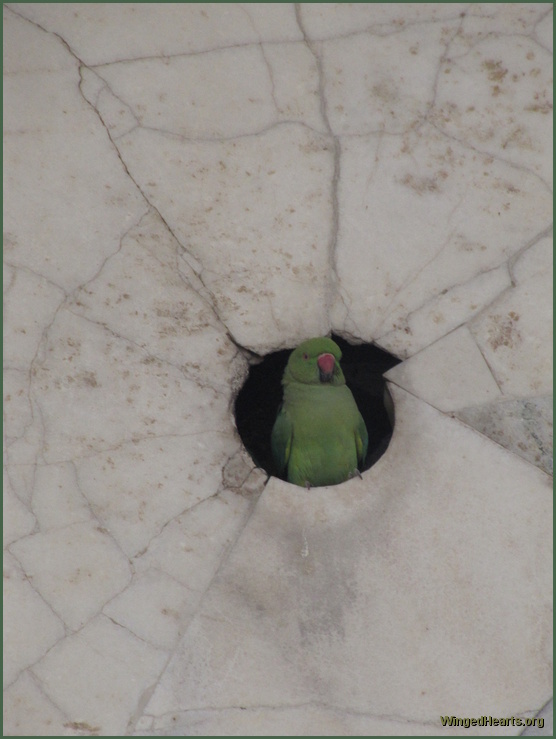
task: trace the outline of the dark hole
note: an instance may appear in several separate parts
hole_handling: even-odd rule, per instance
[[[237,397],[235,404],[235,413],[237,429],[246,448],[257,465],[271,475],[278,476],[272,457],[270,443],[271,432],[282,400],[282,390],[281,381],[291,350],[282,350],[265,356],[261,363],[251,366],[248,377]],[[368,454],[361,470],[368,470],[386,451],[393,431],[384,403],[385,381],[381,375],[401,361],[385,351],[371,344],[351,345],[340,337],[332,335],[332,339],[336,342],[342,351],[341,365],[346,379],[365,422],[369,436]]]

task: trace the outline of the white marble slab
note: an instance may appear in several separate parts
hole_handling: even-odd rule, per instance
[[[544,489],[552,441],[547,397],[551,394],[552,4],[543,3],[301,3],[68,3],[7,3],[4,8],[5,185],[4,284],[4,359],[5,733],[12,735],[159,735],[236,733],[443,735],[440,713],[459,710],[510,710],[532,719],[549,698],[546,649],[551,626],[544,610],[549,512]],[[234,429],[233,402],[253,359],[331,330],[356,343],[372,340],[405,361],[391,372],[401,405],[393,445],[363,479],[307,497],[255,469]],[[214,654],[223,660],[210,705],[202,681],[214,674]],[[199,662],[194,673],[180,661],[188,648]],[[487,733],[520,733],[512,726],[485,729]],[[277,668],[265,671],[259,646]],[[213,642],[192,643],[199,629]],[[238,576],[244,590],[226,593]],[[211,623],[204,616],[224,604]],[[367,681],[346,667],[350,659]],[[251,691],[253,669],[262,676]]]

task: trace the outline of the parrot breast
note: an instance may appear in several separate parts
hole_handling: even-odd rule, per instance
[[[289,386],[286,390],[284,407],[292,422],[293,430],[287,474],[289,482],[303,486],[308,484],[312,486],[334,485],[345,481],[355,473],[358,467],[358,458],[356,442],[356,430],[360,415],[350,390],[345,386],[334,386],[327,383],[314,386],[300,385]]]

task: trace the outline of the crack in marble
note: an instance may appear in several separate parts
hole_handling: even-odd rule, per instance
[[[15,469],[32,467],[38,469],[42,467],[56,467],[60,465],[65,465],[86,460],[90,460],[110,452],[116,452],[131,446],[135,446],[140,443],[146,441],[155,441],[167,439],[178,439],[195,438],[206,435],[220,435],[224,438],[228,437],[228,432],[217,429],[206,429],[204,430],[180,433],[166,433],[142,436],[137,435],[129,439],[125,439],[115,445],[99,448],[88,454],[80,454],[67,458],[62,458],[52,461],[42,460],[35,463],[14,463],[9,465]]]
[[[148,214],[151,207],[149,203],[148,209],[137,218],[136,222],[132,223],[119,238],[119,242],[118,246],[113,253],[107,255],[103,260],[97,270],[97,272],[84,282],[80,284],[66,296],[73,299],[81,291],[86,291],[86,287],[97,279],[102,273],[107,264],[120,253],[123,247],[123,242],[129,235],[133,231],[142,223]]]
[[[247,8],[240,4],[238,6],[248,19],[252,29],[253,29],[254,33],[258,35],[259,39],[258,45],[262,54],[263,60],[267,70],[271,88],[271,95],[275,108],[276,114],[279,115],[279,107],[276,100],[275,93],[275,82],[272,67],[265,52],[265,44],[262,39],[260,34],[257,30],[254,21]]]
[[[551,195],[553,191],[549,183],[542,178],[540,174],[533,169],[517,163],[501,155],[498,151],[494,151],[490,149],[483,149],[472,143],[465,137],[460,137],[445,130],[441,123],[441,114],[440,110],[436,110],[436,101],[438,93],[438,83],[440,68],[444,62],[449,61],[455,63],[453,59],[447,57],[447,47],[446,51],[439,60],[435,79],[434,96],[423,118],[422,123],[426,122],[442,135],[451,140],[456,142],[463,147],[473,151],[484,156],[490,157],[494,161],[499,161],[519,171],[522,171],[536,178],[546,189]],[[449,43],[452,43],[458,35],[462,25],[453,36]],[[462,58],[473,50],[471,49],[465,53],[456,58]],[[477,41],[477,45],[484,43],[485,39],[483,38]],[[495,37],[499,37],[504,34],[495,33]],[[526,38],[531,39],[527,35]]]
[[[151,573],[155,573],[159,576],[162,576],[172,581],[176,585],[186,590],[196,596],[203,592],[203,591],[175,577],[172,573],[168,572],[159,566],[152,566],[140,571],[143,576]],[[132,557],[133,560],[137,561],[147,553],[148,549],[146,548]],[[176,642],[177,643],[181,637],[181,632]],[[119,598],[120,593],[113,598]]]
[[[131,715],[127,725],[127,734],[132,736],[135,731],[138,723],[144,715],[144,710],[148,704],[154,693],[159,682],[159,679],[152,684],[146,687],[139,697],[136,708],[132,715]],[[162,670],[162,674],[165,670]]]
[[[61,35],[54,31],[50,31],[39,23],[28,18],[20,12],[14,9],[11,4],[5,4],[5,7],[16,16],[39,29],[45,33],[58,39],[60,42],[73,57],[82,63],[77,54],[70,45]]]
[[[461,18],[462,12],[456,11],[440,18],[427,18],[420,20],[397,19],[368,24],[364,28],[352,31],[327,35],[318,35],[312,40],[317,42],[351,38],[366,34],[381,37],[398,35],[412,28],[452,22]],[[227,50],[254,46],[261,42],[261,36],[248,12],[247,8],[239,5],[240,10],[248,16],[254,33],[258,36],[259,40],[241,42],[211,46],[193,51],[184,51],[156,54],[149,54],[130,57],[119,57],[106,62],[92,63],[88,65],[90,69],[102,68],[113,65],[155,60],[168,60],[181,57],[193,57]],[[20,18],[35,25],[45,32],[59,37],[71,52],[75,53],[69,43],[54,31],[49,30],[29,18],[22,12],[15,9],[11,3],[7,3],[5,7]],[[528,38],[535,32],[536,28],[553,10],[549,9],[545,11],[540,11],[540,15],[532,24],[531,30],[527,33],[517,34],[505,33],[499,30],[491,33],[496,33],[500,36],[521,35]],[[493,16],[486,13],[476,12],[474,4],[470,2],[464,12],[467,17],[476,19],[495,20]],[[283,38],[278,40],[265,40],[261,43],[277,46],[288,43],[296,43],[304,39]]]
[[[547,53],[551,55],[553,54],[553,50],[545,45],[536,37],[538,33],[538,26],[549,16],[553,13],[553,7],[550,7],[539,19],[535,25],[532,31],[531,35],[531,39],[547,52]]]
[[[284,713],[293,709],[317,708],[327,712],[356,717],[427,727],[438,728],[438,723],[432,720],[428,721],[397,714],[374,713],[370,711],[362,711],[352,707],[318,701],[307,701],[299,703],[268,704],[246,705],[229,705],[225,706],[211,705],[205,705],[189,709],[181,709],[177,711],[170,711],[160,714],[143,714],[153,719],[162,729],[170,718],[172,723],[176,723],[175,717],[205,712],[211,712],[217,714],[223,714],[230,711],[239,710],[244,711],[248,714],[263,710],[269,712]],[[516,714],[522,716],[524,713]]]
[[[268,58],[265,52],[265,44],[262,42],[259,44],[264,63],[267,69],[270,83],[271,95],[272,100],[274,104],[275,110],[277,117],[280,113],[280,109],[276,99],[276,92],[275,94],[276,87],[272,67]]]
[[[371,711],[359,711],[351,707],[319,701],[308,701],[299,703],[272,705],[250,705],[204,706],[159,714],[143,713],[145,723],[149,722],[148,729],[159,735],[167,735],[165,730],[179,727],[182,720],[197,716],[202,723],[202,718],[210,720],[209,713],[220,717],[233,712],[240,711],[247,716],[261,712],[277,715],[287,714],[288,712],[306,709],[317,709],[326,714],[330,714],[338,718],[349,717],[371,721],[382,722],[414,728],[419,727],[425,730],[429,729],[438,731],[442,730],[440,720],[426,719],[391,713],[375,713]],[[513,717],[524,720],[535,715],[539,709],[529,709],[512,712]],[[392,731],[392,735],[400,735],[399,731]],[[145,735],[147,731],[140,731],[138,735]]]
[[[254,131],[250,131],[246,133],[238,133],[228,136],[221,136],[213,135],[205,137],[201,136],[188,136],[169,129],[164,129],[146,125],[138,125],[138,128],[158,134],[169,139],[195,143],[225,143],[258,137],[282,127],[291,126],[295,126],[309,131],[320,137],[324,136],[322,132],[303,121],[295,119],[280,119],[261,127]]]
[[[8,297],[14,284],[16,280],[15,267],[4,260],[4,280],[6,279],[6,275],[8,274],[7,270],[10,270],[9,278],[7,283],[4,283],[3,292],[4,298]]]
[[[516,282],[513,273],[513,267],[526,251],[532,247],[545,237],[552,233],[552,223],[550,225],[530,239],[524,246],[508,257],[504,257],[492,266],[485,269],[480,269],[463,282],[450,283],[449,287],[440,289],[429,296],[425,301],[406,313],[404,321],[408,322],[411,316],[432,304],[441,297],[458,288],[472,283],[480,277],[496,271],[502,267],[507,266],[510,284],[495,295],[487,302],[482,304],[475,311],[471,311],[458,326],[464,325],[472,319],[476,319],[488,312],[489,308],[506,293],[516,287]],[[380,329],[394,312],[398,298],[442,253],[451,243],[452,231],[447,237],[444,243],[438,250],[417,272],[412,273],[398,289],[384,310],[382,319],[376,328],[375,340],[379,341],[392,332],[391,327],[381,334]],[[454,207],[450,216],[450,219],[463,200],[463,196]],[[446,335],[442,333],[435,341]],[[450,328],[447,333],[451,332],[454,328]]]
[[[115,626],[124,630],[140,641],[160,651],[168,654],[172,650],[167,650],[157,646],[147,639],[144,638],[137,634],[134,630],[118,621],[117,619],[103,612],[107,603],[100,612],[93,617],[94,618],[99,615],[101,615],[115,625]],[[112,600],[125,591],[125,587],[120,593],[116,594]]]
[[[254,33],[258,35],[258,40],[249,41],[212,47],[196,51],[188,51],[163,54],[144,55],[128,58],[121,58],[110,61],[95,64],[85,65],[92,70],[98,70],[113,66],[131,64],[144,61],[164,61],[183,58],[191,58],[238,49],[252,48],[263,45],[271,47],[297,43],[304,44],[303,38],[298,39],[268,40],[262,39],[260,32],[254,26],[252,20],[246,8],[242,7],[240,9],[248,16],[252,25]]]
[[[374,23],[362,29],[354,31],[324,36],[320,36],[314,40],[320,42],[324,42],[354,38],[364,35],[376,36],[380,38],[399,35],[410,29],[417,27],[443,24],[457,21],[462,15],[462,11],[460,11],[442,18],[428,18],[423,20],[407,21],[405,19],[398,21],[385,21],[381,23]],[[474,17],[490,17],[478,15]],[[468,11],[464,11],[466,15]]]
[[[6,696],[7,691],[11,688],[15,688],[18,682],[26,677],[27,677],[32,685],[38,692],[44,701],[60,714],[63,725],[65,728],[69,727],[70,721],[70,716],[45,691],[43,681],[29,668],[22,670],[16,680],[11,683],[8,687],[4,687],[5,704],[7,703]]]
[[[449,50],[453,42],[459,35],[462,29],[466,15],[466,13],[464,12],[459,14],[459,21],[451,37],[444,42],[444,51],[438,60],[432,87],[432,96],[425,111],[421,122],[418,127],[421,128],[423,124],[429,120],[430,114],[434,107],[435,106],[438,93],[438,83],[442,66],[448,59]]]
[[[454,142],[463,148],[476,153],[488,160],[499,162],[511,168],[534,177],[541,183],[548,193],[552,195],[554,189],[534,169],[529,168],[507,159],[495,152],[485,149],[480,149],[475,145],[446,131],[434,121],[434,105],[431,111],[431,115],[428,119],[415,122],[418,128],[426,123],[432,127],[437,133],[448,140]],[[346,140],[353,139],[365,139],[375,136],[381,136],[385,135],[398,138],[402,138],[410,134],[416,126],[411,124],[407,130],[399,131],[389,131],[381,128],[362,133],[342,133],[341,138]]]
[[[216,492],[200,500],[185,508],[165,522],[156,533],[154,533],[145,546],[133,556],[132,560],[137,560],[147,553],[151,547],[152,543],[159,539],[164,532],[170,525],[183,516],[186,516],[209,501],[216,499],[223,491],[223,487],[220,485]]]
[[[62,623],[66,632],[64,636],[49,648],[34,664],[38,664],[54,646],[64,639],[80,632],[99,615],[103,615],[103,610],[108,600],[104,603],[80,626],[76,628],[69,626],[66,620],[33,583],[33,577],[26,574],[21,561],[11,549],[18,542],[33,538],[39,531],[19,538],[17,541],[12,542],[7,548],[11,555],[17,562],[24,573],[24,578],[30,585],[34,591],[60,620]],[[87,501],[88,507],[93,518],[97,523],[96,529],[104,535],[108,536],[113,543],[126,560],[130,568],[130,577],[129,581],[114,597],[120,594],[129,586],[135,573],[134,566],[132,561],[121,548],[118,542],[104,526],[95,513],[91,505],[83,494],[84,499]],[[58,531],[68,530],[78,525],[74,522],[61,526],[56,529]]]
[[[551,196],[553,191],[549,183],[544,180],[539,173],[532,168],[526,167],[510,160],[498,154],[486,149],[482,149],[471,143],[448,132],[443,129],[435,122],[429,119],[427,122],[440,134],[446,138],[457,143],[464,148],[475,152],[480,155],[502,163],[507,166],[519,172],[522,172],[536,178],[542,185]]]
[[[501,395],[505,397],[501,382],[497,376],[492,366],[489,362],[482,349],[471,331],[470,334],[482,357],[491,374],[493,379],[501,394]]]
[[[160,538],[166,529],[174,522],[180,518],[190,514],[207,503],[218,498],[226,490],[233,490],[231,483],[225,480],[226,474],[226,469],[230,462],[243,453],[241,445],[237,449],[230,453],[222,465],[222,480],[217,489],[214,493],[188,506],[167,520],[161,527],[149,540],[145,546],[130,559],[137,560],[149,551],[153,542]],[[254,464],[247,469],[245,476],[236,487],[241,488],[256,467]],[[266,486],[269,478],[268,477],[264,484]],[[196,436],[199,434],[191,434]]]
[[[95,510],[94,505],[87,497],[83,489],[81,481],[81,476],[76,464],[75,460],[71,465],[74,472],[75,480],[77,488],[81,496],[86,502],[89,511],[94,521],[96,522],[98,531],[109,538],[116,548],[126,561],[130,569],[130,578],[127,584],[123,587],[121,592],[128,587],[136,573],[133,561],[126,553],[116,538],[106,526]],[[91,621],[101,612],[105,605],[104,602],[95,615],[88,620]]]
[[[260,32],[256,28],[247,8],[240,5],[240,9],[249,17],[253,32],[257,35],[259,40],[249,41],[213,46],[198,50],[169,53],[138,55],[134,57],[123,57],[104,62],[86,64],[82,64],[92,70],[118,65],[131,64],[142,61],[171,60],[177,58],[184,58],[201,56],[230,50],[254,47],[262,43],[269,46],[278,46],[290,43],[305,43],[304,37],[297,39],[286,38],[278,40],[262,40]],[[371,35],[379,37],[395,36],[405,32],[410,28],[439,24],[456,21],[461,17],[461,12],[438,19],[432,18],[422,20],[398,22],[394,21],[386,21],[382,23],[374,23],[362,29],[355,31],[311,38],[310,40],[317,43],[357,37],[363,35]],[[70,44],[57,32],[51,31],[17,11],[9,3],[4,6],[23,20],[35,25],[46,33],[56,36],[63,42],[71,53],[77,56]],[[480,18],[489,18],[491,16],[474,13],[468,13],[469,17]],[[541,22],[543,17],[536,22]]]
[[[52,645],[45,649],[41,655],[31,663],[24,666],[17,672],[13,680],[5,683],[3,687],[4,691],[14,685],[24,672],[30,671],[36,679],[40,679],[32,671],[34,666],[43,660],[46,655],[60,643],[68,637],[71,633],[69,628],[61,616],[48,602],[33,584],[31,577],[25,573],[21,563],[14,553],[10,551],[10,547],[6,547],[12,557],[20,569],[22,574],[22,578],[31,588],[35,594],[59,622],[63,628],[65,633],[56,640]]]
[[[63,287],[48,277],[32,269],[27,265],[14,263],[13,261],[5,259],[3,261],[4,265],[14,270],[8,289],[4,291],[4,295],[7,296],[17,278],[17,272],[20,271],[32,275],[38,279],[44,281],[55,289],[61,291],[67,298],[68,292]]]
[[[384,310],[382,319],[376,328],[377,339],[385,335],[380,333],[381,328],[392,313],[396,305],[399,295],[401,295],[407,287],[417,280],[420,275],[443,253],[450,244],[453,231],[439,247],[435,254],[433,254],[417,272],[408,276],[401,286],[397,289],[392,298]],[[426,303],[415,309],[410,313],[406,314],[405,320],[406,322],[410,315],[423,307]],[[431,296],[428,302],[435,300],[442,292],[439,292]],[[390,329],[386,332],[389,333]],[[472,279],[475,279],[475,275]]]
[[[483,155],[491,157],[493,160],[502,162],[507,165],[521,171],[536,177],[544,185],[548,192],[552,193],[552,189],[548,183],[534,169],[525,167],[503,157],[498,152],[494,153],[488,149],[483,150],[463,138],[458,137],[446,131],[438,122],[440,112],[435,110],[438,93],[438,82],[442,65],[446,62],[455,60],[447,56],[451,45],[460,34],[467,14],[462,12],[460,15],[460,22],[452,37],[445,43],[445,51],[439,59],[433,86],[433,95],[431,100],[420,124],[419,128],[426,122],[436,130],[447,138],[456,142],[462,146]],[[517,35],[521,36],[522,34],[505,34],[495,33],[497,37],[508,35]],[[456,58],[461,58],[467,54],[471,53],[472,49],[471,49]],[[477,45],[484,43],[485,39],[482,38],[477,41]],[[530,39],[530,36],[523,34],[523,35]]]
[[[204,382],[197,376],[188,371],[187,364],[178,364],[168,359],[152,353],[148,348],[146,344],[141,344],[131,338],[116,331],[103,321],[93,319],[82,313],[77,312],[71,309],[71,305],[66,305],[68,312],[78,318],[100,327],[116,339],[136,347],[145,357],[142,361],[146,364],[150,364],[154,361],[160,365],[172,367],[181,373],[186,381],[191,383],[202,389],[210,390],[217,395],[229,388],[226,384],[212,383],[208,381]],[[154,438],[154,435],[148,435],[142,438]],[[181,436],[181,434],[167,435],[168,436]]]
[[[503,259],[499,264],[484,270],[480,270],[467,279],[461,282],[451,283],[449,288],[444,288],[433,294],[415,308],[405,314],[404,321],[407,325],[413,315],[432,305],[440,298],[449,295],[458,288],[464,287],[473,283],[480,277],[497,271],[502,267],[507,267],[507,260]],[[436,341],[450,333],[457,328],[468,323],[471,319],[475,318],[485,311],[508,290],[511,289],[512,285],[504,288],[489,301],[481,306],[477,306],[477,310],[470,310],[462,321],[456,327],[451,327],[442,335],[433,340]],[[377,328],[376,340],[379,341],[393,331],[390,327],[385,333],[380,333],[380,327],[386,322],[393,312],[393,310],[386,314]],[[443,249],[431,258],[431,262],[427,263],[418,274],[415,275],[415,279],[419,276],[420,272],[424,271],[441,253]],[[414,280],[410,279],[407,284],[405,284],[401,287],[396,296],[404,290]],[[508,278],[511,277],[508,267]]]
[[[338,243],[339,223],[339,202],[338,189],[340,177],[341,157],[341,148],[339,138],[333,131],[328,114],[328,103],[326,97],[326,87],[325,74],[321,57],[318,52],[314,42],[309,39],[304,26],[301,9],[301,4],[295,3],[295,10],[296,20],[303,37],[304,43],[314,57],[318,74],[318,86],[321,118],[324,122],[328,135],[332,142],[333,156],[333,169],[332,180],[330,184],[331,192],[332,216],[331,231],[328,244],[328,252],[330,271],[328,278],[328,288],[325,298],[325,308],[328,317],[335,297],[337,282],[338,284],[336,253]]]
[[[20,439],[25,439],[30,430],[36,428],[36,423],[38,420],[38,434],[39,438],[37,444],[31,444],[35,449],[34,461],[30,463],[32,470],[32,475],[27,495],[31,500],[34,493],[35,488],[37,464],[39,459],[44,460],[44,452],[46,444],[46,428],[42,411],[40,407],[33,397],[33,387],[32,383],[33,371],[33,361],[28,372],[27,396],[31,417],[31,421],[25,426]],[[14,483],[9,470],[10,463],[8,459],[8,476],[12,484],[12,488],[19,499],[25,505],[25,501],[17,491],[17,487]],[[17,440],[10,445],[13,447]]]
[[[511,294],[520,283],[515,279],[514,272],[514,267],[517,261],[530,249],[546,237],[552,235],[552,224],[533,237],[519,250],[514,254],[510,256],[507,260],[501,261],[497,267],[492,268],[493,270],[498,269],[506,263],[508,268],[508,273],[510,280],[510,284],[472,315],[473,320],[479,320],[482,316],[487,314],[494,304],[503,296],[507,294]],[[479,348],[488,366],[488,363],[480,347]],[[474,336],[475,344],[477,342]],[[495,376],[495,381],[498,383]]]
[[[108,127],[104,121],[99,111],[87,98],[82,89],[83,81],[82,68],[89,69],[77,56],[75,57],[80,63],[80,77],[79,90],[83,99],[92,109],[103,127],[114,150],[127,176],[135,186],[151,210],[156,213],[171,236],[183,251],[187,252],[185,245],[181,243],[178,237],[160,211],[151,201],[147,195],[132,175]],[[216,307],[216,298],[203,280],[201,273],[197,275],[205,290],[212,298],[212,304],[206,303],[213,312],[218,321],[225,327],[227,332],[231,333],[229,328],[218,314]],[[111,90],[105,79],[104,81],[107,87],[118,100],[120,99]],[[202,300],[206,302],[206,297],[197,291]],[[185,280],[184,275],[180,272],[181,278]],[[147,130],[147,127],[139,126]],[[190,287],[195,288],[188,283]],[[142,217],[145,217],[145,212]]]
[[[139,700],[143,708],[147,705],[159,684],[170,662],[181,639],[188,629],[195,616],[200,610],[207,595],[210,591],[213,583],[226,563],[238,540],[241,536],[251,517],[256,507],[255,502],[252,502],[246,519],[232,540],[228,542],[220,556],[218,563],[210,579],[206,584],[202,591],[194,590],[198,596],[196,606],[186,619],[179,631],[179,635],[175,645],[169,652],[168,658],[156,681],[146,689],[143,695],[147,697],[145,701]],[[200,501],[181,515],[186,515],[194,509],[215,498],[222,493],[224,487],[220,486],[217,492],[209,498]],[[134,723],[130,721],[127,726],[129,730],[135,729],[137,722],[146,714],[135,712],[136,719]],[[137,560],[148,551],[153,541],[161,534],[163,529],[172,521],[169,521],[157,536],[151,539],[144,551],[137,555]]]
[[[23,672],[28,674],[30,679],[46,701],[52,705],[57,711],[59,711],[68,723],[70,720],[70,716],[66,713],[61,706],[57,705],[55,701],[48,695],[44,688],[43,681],[34,673],[32,669],[28,669]]]
[[[530,34],[513,32],[503,33],[496,31],[491,31],[481,36],[474,41],[469,43],[469,48],[465,51],[457,53],[447,61],[455,61],[464,59],[479,47],[487,41],[500,38],[511,38],[526,39],[536,45],[550,56],[552,56],[552,52],[547,49]],[[470,13],[465,17],[473,18],[477,17]]]
[[[552,236],[553,230],[553,224],[550,224],[547,228],[534,236],[517,252],[510,257],[508,261],[508,268],[511,280],[511,288],[516,287],[518,283],[514,275],[514,268],[516,263],[527,251],[533,247],[544,238]]]
[[[445,414],[450,417],[453,421],[460,424],[481,437],[488,440],[507,453],[518,459],[522,462],[530,466],[532,470],[545,476],[551,488],[552,487],[553,475],[551,474],[534,462],[501,443],[496,439],[480,430],[475,426],[459,417],[458,412],[452,411]],[[541,441],[534,435],[532,430],[528,429],[531,434],[539,444],[539,450],[545,451]],[[508,400],[507,396],[502,395],[502,398],[497,402],[502,403]],[[550,449],[548,453],[552,454],[552,449]],[[493,376],[496,382],[496,377]]]
[[[457,412],[449,410],[441,410],[430,401],[423,398],[410,388],[403,386],[394,378],[386,380],[387,382],[402,389],[411,396],[447,417],[460,422],[475,432],[488,438],[506,451],[522,459],[519,455],[499,444],[496,440],[486,436],[479,431],[474,427],[467,424],[456,416]],[[505,396],[491,366],[488,362],[481,349],[477,346],[486,366],[490,372],[497,387],[500,392],[500,401],[506,400],[508,396]],[[447,333],[435,340],[435,343],[445,338],[459,329],[466,325],[467,322],[463,322],[449,331]],[[475,344],[477,343],[471,332],[469,332]],[[376,342],[379,347],[380,337]]]

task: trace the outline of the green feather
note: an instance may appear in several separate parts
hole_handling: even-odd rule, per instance
[[[363,463],[367,452],[368,438],[366,426],[340,368],[341,350],[331,339],[323,337],[305,341],[291,353],[283,378],[284,401],[272,430],[271,443],[272,453],[280,474],[293,484],[315,486],[331,485],[341,483],[354,475]],[[318,360],[325,354],[331,354],[334,358],[333,370],[329,376],[323,373],[319,367]]]

